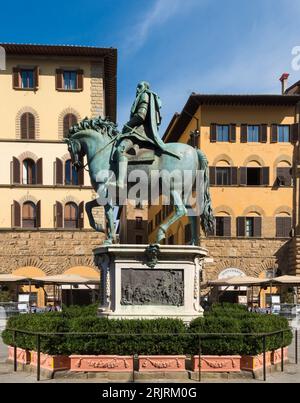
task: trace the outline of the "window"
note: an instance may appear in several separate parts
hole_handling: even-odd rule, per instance
[[[137,235],[136,238],[136,244],[143,244],[143,236],[139,235]]]
[[[229,168],[216,168],[216,185],[221,186],[226,186],[230,185],[231,169]]]
[[[246,218],[246,237],[254,237],[254,218]]]
[[[148,234],[151,234],[153,231],[153,221],[151,220],[148,224]]]
[[[25,159],[23,162],[23,178],[22,183],[26,185],[35,185],[36,183],[36,165],[34,161],[30,159]]]
[[[23,114],[22,113],[20,120],[20,125],[21,139],[34,139],[35,137],[35,119],[33,114],[28,112]]]
[[[260,128],[260,126],[256,125],[249,125],[248,128],[248,142],[259,142]]]
[[[162,214],[161,210],[157,215],[156,213],[155,220],[155,225],[158,226],[161,224],[162,218],[161,220]]]
[[[67,160],[65,164],[65,185],[79,185],[78,174],[74,166],[73,165],[71,160]]]
[[[171,235],[168,240],[168,245],[175,245],[175,239],[174,235]]]
[[[247,168],[247,186],[257,186],[261,185],[261,169],[259,168]]]
[[[287,187],[292,186],[292,168],[290,167],[282,167],[278,168],[277,169],[277,185],[280,187]]]
[[[75,71],[64,71],[63,74],[63,81],[64,89],[67,90],[73,90],[77,89],[77,84],[76,86],[77,78],[77,72]]]
[[[279,125],[278,128],[278,142],[281,143],[289,143],[290,141],[290,126],[288,125]]]
[[[78,206],[74,203],[70,202],[72,203],[68,203],[65,205],[64,218],[64,227],[67,228],[77,228],[79,227],[78,222]]]
[[[30,69],[23,70],[22,69],[20,73],[21,79],[21,88],[26,89],[33,89],[34,87],[34,70]]]
[[[185,227],[185,244],[187,244],[191,243],[192,237],[192,229],[191,224],[187,224]]]
[[[229,126],[227,125],[217,125],[217,141],[220,142],[229,142]]]
[[[25,202],[22,207],[22,227],[25,228],[35,228],[36,226],[36,207],[34,203],[32,202]]]
[[[231,235],[231,217],[228,216],[224,217],[223,217],[219,216],[221,217],[216,217],[215,222],[215,230],[211,235],[210,233],[211,236],[224,237],[230,237]]]
[[[291,236],[292,224],[292,218],[287,216],[285,217],[276,217],[276,237],[281,238],[288,238]]]
[[[141,217],[136,217],[136,229],[143,229],[143,218]]]
[[[63,133],[64,137],[66,137],[70,134],[69,133],[70,128],[78,123],[77,117],[73,114],[71,113],[64,115],[63,124]]]

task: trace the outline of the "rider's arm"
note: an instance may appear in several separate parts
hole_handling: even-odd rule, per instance
[[[146,118],[148,110],[149,104],[149,94],[145,93],[142,98],[139,104],[138,108],[136,112],[130,120],[125,126],[123,130],[123,133],[129,132],[131,130],[128,128],[133,128],[141,126],[144,122]]]

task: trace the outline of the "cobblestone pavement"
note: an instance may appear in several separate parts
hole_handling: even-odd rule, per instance
[[[0,337],[0,383],[36,383],[36,374],[19,371],[15,373],[11,364],[6,364],[5,362],[7,354],[7,349],[2,342]],[[267,383],[300,383],[300,363],[297,365],[293,364],[295,361],[295,354],[294,341],[292,345],[289,349],[289,357],[291,364],[287,365],[284,373],[276,372],[267,375]],[[97,378],[95,379],[65,379],[41,380],[41,383],[106,383]],[[218,380],[204,380],[203,383],[264,383],[263,380],[240,379],[227,381],[223,379]],[[151,383],[161,383],[166,382],[166,380],[157,379]],[[178,383],[178,381],[173,381],[168,380],[167,383]],[[300,334],[299,337],[299,341],[298,345],[300,346]],[[193,381],[188,381],[190,383],[196,383]]]

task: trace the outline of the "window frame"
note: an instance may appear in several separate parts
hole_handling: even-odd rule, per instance
[[[221,143],[229,143],[230,141],[230,125],[218,125],[217,123],[216,128],[216,142]],[[226,138],[226,134],[224,134],[224,129],[226,128],[227,130],[227,136]],[[220,128],[222,131],[222,133],[219,132]]]
[[[277,142],[283,144],[290,144],[291,142],[291,129],[290,125],[278,125],[277,128]],[[281,129],[286,129],[288,130],[288,134],[287,141],[283,140],[283,142],[280,137],[282,134],[280,130]],[[287,134],[283,134],[284,137]]]
[[[260,133],[261,129],[260,125],[247,125],[247,143],[260,143]],[[258,129],[257,136],[257,140],[253,140],[253,137],[250,140],[250,136],[253,136],[253,134],[254,133],[250,133],[250,130],[254,128],[256,128]]]
[[[67,229],[79,229],[79,206],[74,202],[69,202],[65,204],[64,209],[64,228]],[[75,211],[76,217],[75,219],[69,218],[67,220],[66,215],[66,208],[70,206],[75,207]],[[75,225],[65,225],[68,223],[75,223]]]

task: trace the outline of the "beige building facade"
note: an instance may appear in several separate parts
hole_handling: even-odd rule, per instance
[[[91,259],[93,247],[102,243],[103,235],[94,233],[90,228],[84,207],[95,195],[90,185],[89,175],[87,171],[76,172],[72,166],[66,145],[63,140],[70,127],[86,117],[108,116],[112,121],[116,121],[116,98],[117,50],[112,48],[38,45],[0,44],[6,53],[6,70],[0,72],[0,114],[2,118],[0,136],[0,155],[1,159],[0,182],[1,193],[0,204],[0,235],[2,239],[0,257],[1,272],[32,275],[36,272],[47,274],[65,273],[69,270],[78,274],[91,273],[98,277],[98,272]],[[100,207],[95,214],[98,221],[103,222],[103,212]]]
[[[298,151],[300,95],[287,92],[283,95],[210,95],[192,94],[180,114],[176,114],[170,123],[164,137],[165,142],[178,142],[187,143],[201,149],[206,155],[209,161],[211,193],[216,224],[215,232],[206,237],[199,227],[200,245],[207,248],[213,260],[206,268],[203,281],[233,276],[237,274],[264,278],[284,274],[299,274],[299,270],[294,263],[293,237],[297,228],[296,201],[296,172],[293,168]],[[184,218],[172,226],[167,236],[166,243],[189,244],[191,237],[191,230],[188,218]],[[154,243],[157,229],[172,213],[159,205],[149,208],[149,241]],[[263,307],[271,302],[270,290],[266,290],[256,297]],[[237,302],[237,293],[233,291],[226,294],[228,300]],[[272,290],[272,294],[276,294],[279,290]]]

